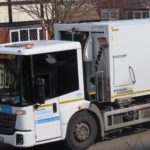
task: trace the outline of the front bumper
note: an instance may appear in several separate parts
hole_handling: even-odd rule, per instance
[[[15,147],[31,147],[35,145],[35,136],[33,132],[31,131],[24,132],[22,131],[17,131],[12,135],[8,135],[0,134],[0,142],[3,143],[11,145]]]

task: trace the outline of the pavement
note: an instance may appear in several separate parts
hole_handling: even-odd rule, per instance
[[[131,128],[130,130],[125,133],[117,135],[117,134],[112,135],[112,137],[109,137],[102,142],[99,142],[90,147],[88,150],[150,150],[150,130],[146,127],[145,129],[141,129],[141,128],[134,131],[135,130]]]
[[[146,126],[141,128],[141,127],[134,129],[136,128],[130,128],[125,131],[122,133],[115,133],[106,137],[107,138],[103,141],[99,141],[87,149],[90,150],[150,150],[150,125],[148,125]],[[47,144],[34,147],[30,148],[27,148],[23,149],[24,150],[67,150],[67,149],[63,142],[54,142],[56,143]],[[22,149],[18,148],[16,148],[6,145],[0,145],[0,150],[22,150]]]

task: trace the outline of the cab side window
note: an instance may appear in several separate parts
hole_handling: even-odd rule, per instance
[[[38,79],[43,79],[45,83],[44,82],[45,90],[45,98],[52,98],[57,96],[58,95],[57,86],[57,64],[56,66],[55,56],[52,54],[40,54],[38,55],[34,55],[33,58],[33,67],[34,77],[35,79],[40,78]]]
[[[34,78],[39,78],[44,79],[45,85],[45,99],[49,98],[53,98],[59,96],[72,92],[79,89],[78,78],[77,56],[77,54],[76,50],[68,50],[70,51],[66,51],[50,53],[43,54],[33,55],[33,66]]]
[[[70,50],[72,51],[68,51],[57,53],[58,72],[58,77],[59,77],[58,79],[59,95],[61,95],[69,93],[75,91],[79,89],[78,70],[77,57],[77,51],[75,50]]]

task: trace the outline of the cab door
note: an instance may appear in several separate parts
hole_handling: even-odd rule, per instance
[[[35,128],[36,142],[58,138],[61,136],[60,123],[60,117],[59,104],[58,85],[58,75],[55,54],[48,53],[44,54],[32,55],[32,72],[34,95],[36,102],[34,111],[35,119]],[[42,101],[40,99],[40,103],[39,104],[39,97]],[[39,82],[38,84],[36,83]]]
[[[39,142],[44,140],[48,140],[56,138],[59,138],[61,136],[60,123],[59,105],[58,99],[59,98],[55,98],[48,100],[46,104],[39,106],[39,108],[35,109],[35,127],[36,141]]]

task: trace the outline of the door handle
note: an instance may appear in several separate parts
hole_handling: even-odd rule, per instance
[[[133,84],[137,83],[136,82],[135,74],[133,69],[130,65],[129,67],[129,71],[131,79]]]
[[[52,106],[53,104],[53,113],[56,113],[57,111],[57,103],[53,103]]]

